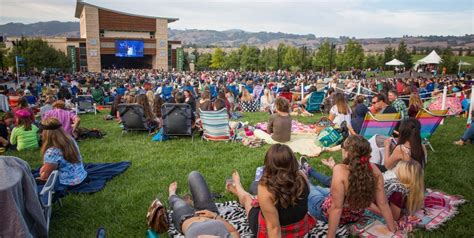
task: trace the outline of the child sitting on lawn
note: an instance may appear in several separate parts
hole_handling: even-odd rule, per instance
[[[290,105],[287,99],[278,97],[275,102],[276,113],[272,114],[268,123],[267,132],[258,129],[254,131],[256,137],[264,140],[267,144],[284,143],[290,141],[291,137],[291,133],[292,119],[289,113]]]
[[[20,151],[28,149],[34,149],[39,147],[38,140],[39,140],[38,135],[38,128],[34,125],[31,119],[31,112],[25,109],[20,109],[15,112],[17,122],[17,126],[12,130],[10,141],[11,145],[17,145],[17,150]]]

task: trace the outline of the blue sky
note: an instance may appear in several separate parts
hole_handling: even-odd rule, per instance
[[[173,23],[168,26],[175,29],[209,29],[216,30],[239,29],[255,32],[262,31],[308,34],[325,37],[352,36],[359,37],[396,37],[406,35],[455,35],[474,34],[474,0],[433,0],[429,1],[401,0],[318,0],[313,1],[305,0],[258,0],[254,1],[244,0],[206,0],[202,1],[188,0],[137,0],[133,1],[119,0],[87,0],[87,2],[107,8],[138,14],[181,18],[178,22]],[[63,21],[79,21],[74,18],[75,0],[0,0],[0,24],[11,22],[33,23],[31,22],[56,20]]]

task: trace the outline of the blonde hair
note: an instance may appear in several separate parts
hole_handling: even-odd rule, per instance
[[[252,97],[249,92],[246,88],[242,88],[242,93],[241,100],[244,101],[252,101]]]
[[[417,107],[417,109],[419,109],[423,108],[423,104],[421,100],[421,99],[418,94],[414,93],[411,93],[409,100],[409,106],[410,106],[414,105],[413,106]]]
[[[273,98],[271,92],[267,87],[265,90],[264,88],[264,95],[267,100],[268,103],[272,103],[273,102]]]
[[[417,211],[423,207],[424,201],[424,173],[422,168],[418,161],[412,160],[405,161],[403,160],[398,162],[395,169],[395,173],[399,181],[407,187],[409,191],[406,202],[406,207],[409,215],[413,215]]]

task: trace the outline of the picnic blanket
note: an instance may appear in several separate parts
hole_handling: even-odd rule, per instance
[[[314,134],[315,132],[315,126],[313,125],[306,125],[296,120],[292,120],[292,126],[291,128],[292,134],[303,134],[310,133]],[[257,129],[261,129],[259,130],[267,131],[267,122],[260,122],[255,125],[256,130]]]
[[[241,237],[252,237],[252,236],[246,215],[245,210],[237,201],[227,201],[223,203],[215,203],[219,211],[219,215],[222,217],[235,227],[239,233]],[[322,222],[318,221],[315,227],[311,232],[309,236],[314,238],[321,237],[326,237],[328,226],[327,224]],[[168,231],[169,237],[180,238],[184,238],[184,235],[179,232],[174,226],[172,220],[172,211],[168,211],[170,226]],[[350,234],[346,227],[340,226],[337,231],[337,237],[346,237]]]
[[[75,186],[67,186],[58,184],[55,189],[55,197],[62,197],[66,196],[69,192],[78,193],[93,193],[97,192],[101,190],[106,186],[106,182],[119,175],[127,170],[132,163],[129,161],[123,161],[125,162],[111,163],[85,163],[84,166],[88,174],[87,178],[80,184]],[[39,168],[32,171],[34,177],[39,177]],[[38,191],[42,190],[43,185],[38,185]]]
[[[356,223],[338,227],[337,233],[337,237],[348,237],[350,234],[363,237],[407,237],[412,228],[421,228],[429,231],[437,229],[455,216],[458,212],[458,206],[466,202],[466,200],[459,196],[448,195],[448,194],[430,189],[427,189],[424,202],[424,208],[411,217],[402,217],[399,222],[400,231],[395,234],[391,232],[387,229],[381,216],[370,211],[366,210],[363,217]],[[237,201],[228,201],[223,203],[216,203],[220,215],[237,229],[241,237],[251,237],[251,233],[244,209]],[[313,238],[320,237],[326,237],[328,228],[328,224],[318,220],[316,225],[308,236]],[[179,232],[174,226],[172,222],[172,211],[168,211],[169,216],[170,226],[168,231],[169,237],[184,238],[184,235]]]
[[[381,216],[370,211],[366,210],[363,217],[355,224],[351,225],[350,230],[352,234],[367,237],[407,237],[407,234],[412,230],[419,228],[431,231],[437,229],[455,216],[458,212],[458,206],[466,202],[466,200],[459,196],[448,195],[448,194],[430,189],[426,190],[424,202],[424,208],[417,212],[412,216],[405,216],[399,219],[399,224],[400,232],[392,233],[387,229]]]

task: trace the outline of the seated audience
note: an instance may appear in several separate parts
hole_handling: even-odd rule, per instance
[[[396,224],[384,193],[384,183],[382,174],[375,165],[372,165],[369,161],[371,149],[370,145],[366,139],[359,135],[350,135],[342,145],[343,163],[334,166],[330,189],[318,186],[310,185],[310,193],[308,199],[308,209],[310,214],[319,220],[329,223],[328,237],[335,237],[337,228],[339,224],[345,224],[354,222],[361,218],[365,209],[371,206],[372,202],[376,204],[386,222],[388,229],[393,232],[396,230]]]
[[[364,104],[365,98],[365,96],[361,95],[357,95],[354,101],[353,110],[353,117],[351,120],[352,127],[355,133],[359,134],[366,115],[368,111],[368,107]]]
[[[14,123],[14,117],[13,113],[8,112],[3,115],[3,116],[0,121],[0,154],[4,153],[8,147],[9,143],[10,145],[9,138],[9,134],[10,128]]]
[[[474,110],[472,111],[471,112],[472,118],[471,122],[469,126],[465,131],[463,135],[460,139],[460,140],[454,142],[455,145],[457,145],[461,146],[466,144],[470,142],[472,144],[474,144]]]
[[[418,93],[411,93],[410,96],[409,101],[408,116],[411,118],[415,118],[418,112],[423,109],[423,104],[420,97]]]
[[[390,90],[388,93],[388,99],[391,104],[392,107],[395,108],[396,111],[400,113],[401,119],[409,118],[408,117],[408,110],[406,105],[402,100],[398,98],[398,92],[395,90]]]
[[[10,141],[11,145],[17,145],[16,148],[19,151],[30,149],[34,149],[39,147],[38,129],[33,123],[31,119],[31,112],[25,109],[16,110],[15,114],[17,122],[16,121],[16,126],[12,131]]]
[[[64,101],[60,100],[59,100],[53,103],[53,109],[47,112],[43,115],[42,120],[44,120],[52,117],[57,118],[60,122],[63,128],[63,129],[67,135],[72,136],[78,127],[80,122],[80,118],[74,112],[66,110]]]
[[[82,183],[87,178],[87,173],[84,168],[83,161],[77,144],[73,138],[66,134],[60,122],[57,118],[51,117],[42,121],[42,132],[43,144],[41,149],[41,153],[43,158],[43,165],[40,170],[40,175],[39,180],[46,181],[53,170],[59,170],[59,184],[67,186],[74,186]]]
[[[194,171],[189,174],[188,179],[189,188],[192,195],[193,207],[188,204],[185,200],[176,195],[177,186],[177,182],[174,182],[169,185],[169,197],[168,199],[171,211],[173,210],[172,218],[175,228],[181,232],[187,237],[232,237],[236,238],[240,236],[236,229],[228,222],[220,216],[206,182],[203,177],[199,172]]]
[[[384,114],[393,113],[397,113],[397,110],[389,104],[387,97],[383,94],[379,93],[372,98],[372,106],[370,110],[373,114],[378,114],[376,113]]]
[[[40,109],[40,117],[43,118],[44,114],[49,111],[53,109],[53,104],[55,100],[53,96],[48,96],[50,95],[46,96],[45,101],[43,105]]]
[[[198,106],[200,110],[205,111],[212,111],[212,103],[210,99],[210,92],[207,90],[206,90],[202,92],[201,97],[198,103]]]
[[[291,133],[292,119],[289,113],[290,105],[288,101],[284,98],[277,98],[275,101],[275,109],[276,113],[272,114],[267,125],[267,132],[258,129],[254,131],[255,136],[259,138],[264,140],[268,144],[282,143],[290,141],[291,137]]]
[[[266,154],[264,162],[264,169],[262,177],[258,182],[257,193],[258,195],[256,199],[252,199],[251,195],[243,187],[238,172],[235,171],[232,175],[232,182],[227,182],[227,190],[237,196],[241,205],[245,207],[251,231],[258,237],[303,237],[315,226],[315,220],[308,215],[308,200],[309,190],[307,178],[299,169],[298,163],[292,151],[288,146],[280,144],[275,144],[270,147]]]
[[[241,111],[246,112],[256,112],[259,110],[258,103],[254,100],[252,95],[249,92],[246,87],[242,87],[242,95],[240,98],[239,106],[240,106]]]
[[[271,89],[265,88],[264,91],[264,96],[263,94],[260,98],[260,111],[267,112],[273,112],[274,102],[275,100],[270,90]]]
[[[351,120],[351,116],[352,112],[349,106],[346,101],[345,97],[343,93],[336,93],[334,97],[334,101],[335,105],[330,109],[330,113],[328,118],[338,127],[340,128],[342,125],[344,121],[351,134],[356,134],[352,127]]]

